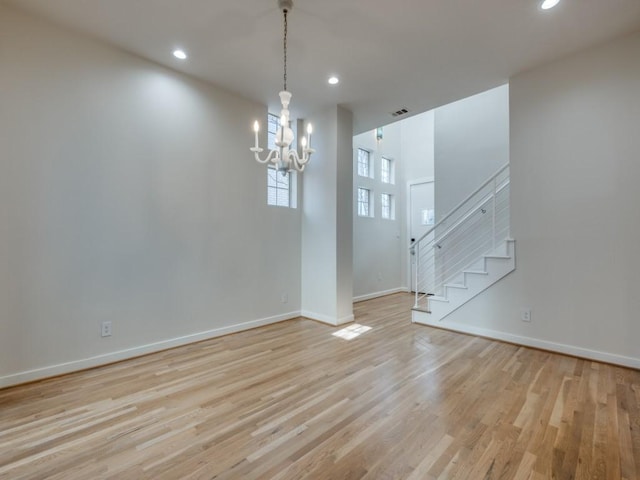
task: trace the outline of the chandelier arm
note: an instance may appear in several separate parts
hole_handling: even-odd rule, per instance
[[[301,173],[305,170],[306,164],[300,165],[294,164],[295,170]]]
[[[315,152],[315,150],[307,148],[303,148],[302,150],[303,154],[301,158],[298,154],[297,151],[293,150],[290,151],[289,154],[292,159],[293,160],[300,165],[304,165],[308,163],[310,159],[311,155],[311,154]]]
[[[303,158],[301,159],[301,163],[305,164],[309,162],[311,156],[315,151],[314,149],[306,148],[304,149],[303,150]]]
[[[265,164],[271,162],[275,164],[277,161],[279,157],[278,152],[275,150],[271,150],[267,156],[264,160],[260,159],[259,154],[264,150],[262,149],[256,149],[252,148],[251,150],[254,152],[254,156],[256,161],[262,164]]]
[[[295,159],[292,155],[291,158],[290,164],[293,168],[290,167],[290,171],[294,169],[299,172],[303,172],[306,166],[306,162],[302,164],[299,160],[298,156],[296,154]]]
[[[301,158],[295,150],[290,150],[288,155],[290,162],[295,168],[297,170],[301,172],[303,171],[310,158],[310,154],[309,149],[303,149],[303,155]]]

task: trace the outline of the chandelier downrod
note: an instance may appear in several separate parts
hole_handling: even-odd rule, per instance
[[[284,72],[284,76],[283,80],[284,86],[283,90],[287,91],[287,36],[288,30],[287,15],[288,11],[284,9],[284,31],[283,42]]]

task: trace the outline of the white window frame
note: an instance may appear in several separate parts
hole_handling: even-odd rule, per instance
[[[373,178],[373,155],[371,151],[362,148],[358,148],[357,157],[357,172],[358,176],[368,178]],[[361,161],[361,152],[366,153],[366,162]]]
[[[358,187],[357,192],[357,197],[356,201],[357,209],[357,216],[365,218],[371,218],[374,216],[373,207],[373,196],[371,190],[367,188],[362,187]],[[364,192],[366,192],[366,201],[364,198]]]
[[[385,192],[380,194],[381,212],[381,218],[388,220],[395,220],[395,199],[393,194],[387,193]]]
[[[393,159],[382,156],[381,159],[381,171],[380,182],[388,184],[395,184],[395,163]],[[388,165],[388,169],[384,168]]]

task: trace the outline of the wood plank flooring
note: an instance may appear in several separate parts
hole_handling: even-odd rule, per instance
[[[355,304],[356,321],[373,329],[349,341],[331,335],[337,329],[304,319],[289,321],[38,383],[0,390],[0,479],[303,479],[531,479],[640,479],[640,372],[632,370],[410,324],[410,295],[398,294]]]

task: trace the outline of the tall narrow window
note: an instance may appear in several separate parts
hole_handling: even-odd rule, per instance
[[[358,149],[358,158],[357,165],[358,175],[364,177],[371,177],[371,155],[369,151],[362,149]]]
[[[284,176],[277,172],[276,168],[269,167],[267,170],[267,181],[268,205],[287,207],[290,207],[290,174],[288,173]]]
[[[371,199],[370,190],[363,188],[358,188],[358,197],[357,201],[358,211],[358,216],[367,217],[372,217]]]
[[[289,172],[284,176],[280,173],[271,165],[267,169],[267,204],[273,206],[287,207],[296,208],[296,182],[297,178],[294,172]],[[275,142],[277,129],[278,129],[280,120],[278,116],[270,113],[269,112],[267,122],[268,148],[271,150],[276,148]]]
[[[269,113],[268,116],[267,126],[268,142],[268,149],[272,150],[276,148],[275,142],[276,134],[279,124],[280,120],[278,116],[274,114]]]
[[[382,157],[381,162],[381,175],[380,179],[382,183],[388,183],[393,184],[395,179],[394,178],[394,161],[388,158]]]
[[[381,217],[384,219],[388,219],[392,220],[395,219],[395,215],[394,200],[393,195],[386,193],[381,193]]]

